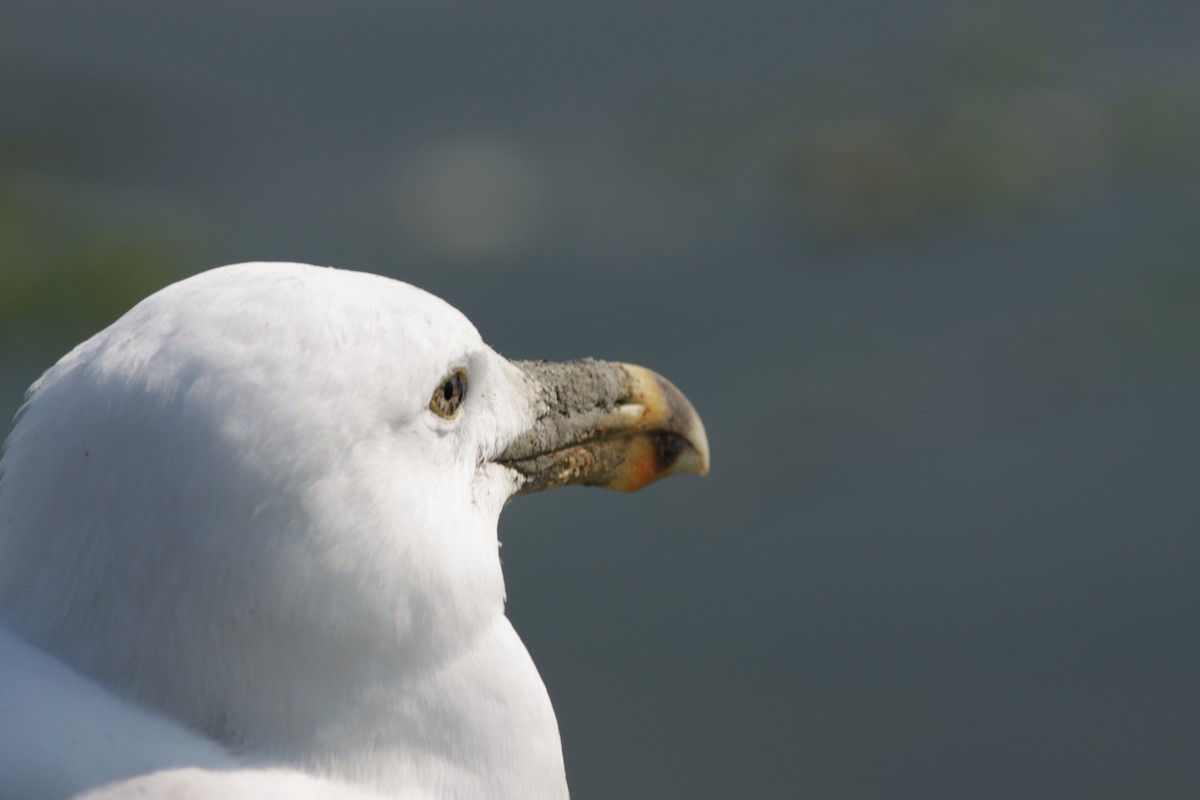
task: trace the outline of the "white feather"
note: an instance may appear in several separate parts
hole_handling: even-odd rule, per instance
[[[389,797],[550,798],[567,796],[556,722],[542,681],[503,612],[504,593],[495,526],[515,477],[488,461],[532,421],[531,395],[517,370],[484,344],[469,321],[446,303],[412,286],[370,275],[291,264],[243,264],[206,272],[156,293],[62,359],[34,387],[0,461],[0,621],[11,633],[0,639],[0,798],[60,798],[95,789],[94,797],[352,796],[373,791]],[[427,409],[431,394],[449,370],[468,369],[468,396],[456,420],[443,420]]]

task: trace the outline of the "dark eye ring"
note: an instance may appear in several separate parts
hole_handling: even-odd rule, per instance
[[[439,416],[445,419],[452,419],[456,417],[467,390],[467,375],[464,369],[459,368],[452,371],[446,376],[434,391],[428,407]]]

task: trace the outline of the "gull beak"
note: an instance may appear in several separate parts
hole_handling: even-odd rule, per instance
[[[521,370],[537,398],[538,414],[535,424],[511,443],[495,461],[519,473],[524,479],[516,494],[526,494],[569,484],[597,486],[624,491],[635,491],[665,476],[680,474],[708,474],[709,448],[703,424],[688,399],[666,379],[643,366],[590,360],[566,362],[525,361],[512,362]]]

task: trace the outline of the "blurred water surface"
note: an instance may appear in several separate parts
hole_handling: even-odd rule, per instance
[[[501,522],[510,610],[555,699],[575,797],[1058,798],[1193,797],[1200,793],[1200,644],[1194,614],[1200,606],[1200,463],[1200,181],[1200,6],[1179,2],[915,3],[543,3],[81,2],[7,2],[0,19],[0,407],[15,411],[25,386],[67,349],[158,286],[207,267],[241,260],[301,260],[387,273],[438,293],[468,314],[495,348],[516,358],[606,357],[647,363],[679,383],[706,419],[715,464],[708,480],[670,481],[632,497],[575,489],[515,502]]]

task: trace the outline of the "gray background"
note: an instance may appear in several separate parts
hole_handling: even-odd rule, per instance
[[[669,481],[632,496],[569,489],[514,502],[500,522],[511,615],[545,677],[558,713],[575,798],[1104,798],[1200,796],[1198,405],[1200,398],[1200,4],[1177,2],[628,2],[43,2],[6,0],[0,7],[0,405],[6,418],[29,383],[65,350],[157,287],[203,268],[247,259],[300,260],[390,274],[436,292],[467,313],[497,350],[518,358],[607,357],[644,363],[672,377],[703,413],[714,453],[710,478]]]

